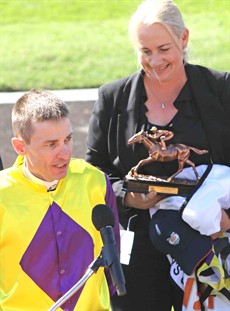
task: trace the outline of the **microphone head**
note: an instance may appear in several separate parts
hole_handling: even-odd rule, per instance
[[[109,226],[114,226],[115,220],[113,212],[109,206],[102,204],[98,204],[93,208],[92,215],[92,221],[97,230],[99,230],[104,227]]]

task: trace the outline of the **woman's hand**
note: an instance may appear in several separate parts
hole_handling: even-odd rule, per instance
[[[211,235],[211,236],[213,240],[217,238],[224,232],[230,229],[230,219],[227,213],[222,209],[222,215],[220,224],[221,230],[221,231]]]
[[[141,209],[145,210],[150,208],[154,206],[158,201],[162,200],[166,196],[157,194],[158,193],[154,191],[150,191],[150,192],[145,195],[146,194],[131,192],[127,192],[125,196],[125,207],[128,208],[134,208]]]

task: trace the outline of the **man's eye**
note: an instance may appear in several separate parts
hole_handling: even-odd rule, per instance
[[[48,147],[52,147],[56,145],[56,143],[52,142],[47,144]]]
[[[65,141],[67,143],[72,140],[73,136],[69,136]]]

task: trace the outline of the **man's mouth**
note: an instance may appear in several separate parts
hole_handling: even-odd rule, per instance
[[[62,168],[67,166],[67,163],[63,163],[65,164],[56,164],[55,166],[58,168]]]

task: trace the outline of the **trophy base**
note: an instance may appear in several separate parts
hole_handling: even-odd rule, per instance
[[[172,195],[187,196],[190,191],[198,184],[198,181],[192,180],[182,179],[176,178],[171,181],[167,181],[167,177],[156,177],[149,175],[140,175],[136,178],[126,175],[124,181],[123,186],[123,190],[127,192],[135,192],[147,194],[149,192],[153,190],[160,194],[164,194],[169,196]]]

